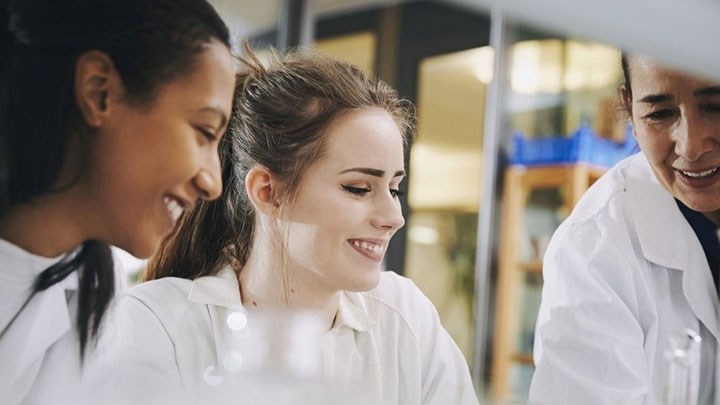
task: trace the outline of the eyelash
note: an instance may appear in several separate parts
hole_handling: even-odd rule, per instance
[[[671,118],[676,115],[676,111],[671,109],[660,109],[662,110],[654,111],[642,117],[647,121],[656,122],[661,121],[665,119]],[[716,104],[709,104],[701,106],[702,110],[708,113],[713,114],[720,113],[720,105]]]
[[[343,185],[343,189],[348,192],[354,195],[363,196],[372,191],[371,189],[367,188],[356,187]],[[390,189],[389,191],[394,198],[398,198],[404,196],[405,192],[401,190],[397,189]]]
[[[662,109],[664,110],[659,110],[648,114],[643,117],[645,120],[652,121],[660,121],[671,117],[674,115],[674,111],[673,111],[669,109]]]
[[[704,105],[704,109],[709,112],[712,113],[716,113],[720,112],[720,104],[709,104],[705,106]]]
[[[201,127],[196,127],[196,130],[200,132],[206,139],[212,142],[212,141],[216,141],[217,139],[216,135],[211,131]]]

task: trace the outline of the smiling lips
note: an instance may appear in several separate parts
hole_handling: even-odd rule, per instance
[[[718,168],[717,167],[715,168],[698,172],[692,172],[684,171],[680,170],[681,173],[686,176],[693,178],[700,178],[707,177],[717,172]]]
[[[385,243],[383,242],[368,240],[354,239],[349,241],[350,245],[358,252],[364,256],[372,260],[377,261],[382,261],[385,251]]]
[[[170,196],[164,196],[164,202],[166,206],[167,211],[174,224],[185,210],[184,203],[180,200],[174,197]]]
[[[711,169],[699,171],[688,171],[677,169],[674,170],[679,174],[680,174],[679,178],[687,185],[694,188],[701,188],[709,186],[715,183],[718,177],[717,175],[719,167],[716,167]]]

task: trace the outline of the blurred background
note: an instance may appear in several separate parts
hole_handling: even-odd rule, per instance
[[[390,1],[370,0],[211,0],[231,28],[236,48],[246,39],[258,50],[310,47],[350,62],[389,83],[417,106],[418,124],[408,155],[407,197],[402,202],[407,225],[396,235],[387,254],[385,268],[411,278],[436,305],[443,323],[466,356],[476,388],[484,403],[504,404],[525,403],[533,371],[532,348],[535,320],[542,287],[542,255],[553,232],[581,195],[610,166],[636,150],[627,121],[618,108],[617,90],[621,82],[620,49],[645,53],[682,68],[719,77],[720,52],[709,52],[711,39],[720,37],[718,4],[704,0],[673,1],[505,0]],[[128,256],[125,264],[131,273],[143,265]]]

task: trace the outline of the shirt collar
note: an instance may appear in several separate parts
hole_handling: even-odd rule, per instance
[[[362,293],[358,293],[342,292],[340,296],[338,311],[333,329],[343,327],[348,327],[360,332],[367,332],[376,322],[370,317],[368,309]]]
[[[5,386],[12,386],[21,378],[46,350],[67,333],[72,327],[73,322],[67,300],[65,290],[76,290],[78,286],[77,274],[73,272],[63,280],[47,289],[34,295],[23,309],[23,305],[30,295],[37,275],[50,266],[61,260],[69,260],[80,251],[76,249],[68,255],[64,254],[54,258],[48,258],[32,254],[4,240],[0,240],[0,278],[0,329],[6,329],[6,333],[0,344],[0,358],[4,359],[0,364],[0,375],[5,376],[0,384],[0,392],[4,392]],[[12,325],[7,325],[14,318]]]
[[[230,308],[243,308],[237,275],[229,265],[214,275],[201,277],[194,280],[188,299],[193,302]],[[368,331],[376,322],[371,318],[361,293],[342,292],[340,295],[338,311],[333,329],[343,327],[348,327],[360,332]]]
[[[0,263],[1,275],[3,283],[22,284],[32,285],[35,281],[36,277],[44,270],[67,257],[68,260],[78,253],[80,248],[77,248],[72,251],[50,258],[37,255],[27,251],[5,240],[0,239],[0,257],[2,257],[2,263]]]
[[[227,266],[214,275],[200,277],[194,280],[191,290],[188,297],[191,302],[195,302],[203,304],[214,305],[225,307],[231,307],[242,306],[242,303],[237,275],[231,267]]]

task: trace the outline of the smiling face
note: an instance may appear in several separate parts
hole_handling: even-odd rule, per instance
[[[215,40],[196,56],[196,65],[194,71],[160,87],[156,96],[149,106],[140,106],[120,100],[113,103],[107,120],[98,128],[89,151],[89,162],[86,181],[93,205],[89,208],[95,215],[88,216],[96,238],[120,247],[139,257],[147,257],[156,250],[162,237],[171,230],[178,216],[199,199],[213,199],[219,196],[222,186],[217,148],[230,112],[235,78],[231,56],[227,47]]]
[[[365,109],[346,113],[338,117],[325,131],[325,149],[321,158],[310,166],[302,178],[291,209],[283,226],[286,234],[288,270],[314,284],[324,286],[327,291],[365,291],[377,285],[384,256],[389,240],[404,223],[399,200],[399,185],[404,177],[403,139],[396,123],[388,113],[380,109]]]
[[[720,85],[665,68],[648,59],[633,56],[629,60],[632,96],[622,88],[623,99],[632,119],[635,135],[642,150],[646,155],[659,182],[678,199],[689,207],[706,215],[716,223],[720,223],[720,139]]]

